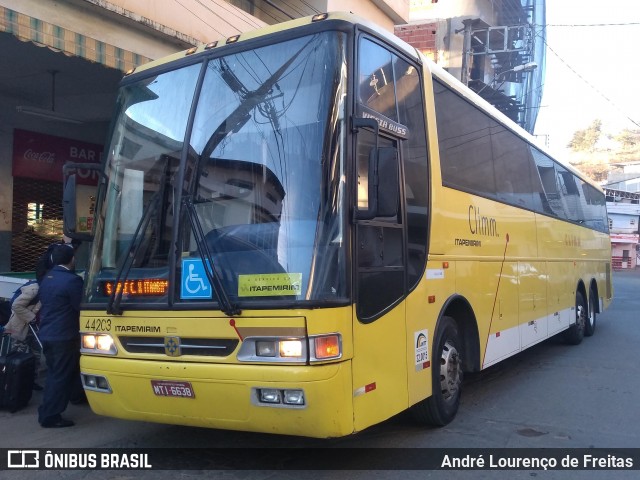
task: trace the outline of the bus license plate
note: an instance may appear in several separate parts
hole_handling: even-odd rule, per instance
[[[195,399],[195,394],[190,382],[157,380],[151,380],[153,391],[156,396],[163,396]]]

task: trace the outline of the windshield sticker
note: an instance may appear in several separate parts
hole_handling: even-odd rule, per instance
[[[182,259],[181,290],[181,299],[211,299],[213,298],[211,285],[205,272],[204,264],[202,259]]]
[[[255,274],[239,275],[238,284],[238,296],[241,297],[265,296],[300,295],[301,291],[302,273],[275,273],[273,274]]]

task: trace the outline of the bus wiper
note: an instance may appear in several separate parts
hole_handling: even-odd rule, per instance
[[[210,283],[213,287],[219,302],[221,310],[228,316],[234,316],[238,315],[242,312],[237,305],[233,304],[225,289],[219,274],[214,265],[213,258],[206,241],[205,236],[191,197],[185,197],[183,201],[191,224],[199,254],[203,260],[204,270]]]
[[[114,284],[114,288],[109,300],[106,311],[110,315],[122,315],[123,312],[120,306],[124,289],[123,284],[128,277],[130,270],[142,244],[140,233],[146,231],[152,216],[152,213],[157,209],[160,202],[160,190],[153,195],[138,224],[130,242],[125,258],[117,272]]]

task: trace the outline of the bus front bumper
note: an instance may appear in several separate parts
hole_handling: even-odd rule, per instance
[[[353,402],[350,361],[311,366],[280,365],[184,363],[113,358],[97,356],[82,356],[81,369],[88,399],[92,410],[97,414],[125,419],[191,426],[325,438],[341,436],[353,433]],[[282,403],[265,403],[259,399],[259,392],[280,393],[303,390],[305,405],[289,405]],[[101,379],[101,388],[92,388],[86,380]]]

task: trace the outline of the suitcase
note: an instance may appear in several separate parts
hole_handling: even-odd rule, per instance
[[[13,413],[26,406],[32,397],[36,360],[32,353],[13,352],[5,356],[0,357],[0,407],[7,409]]]
[[[11,335],[7,333],[3,333],[1,334],[0,335],[0,356],[5,356],[9,353],[11,349],[12,339]]]

